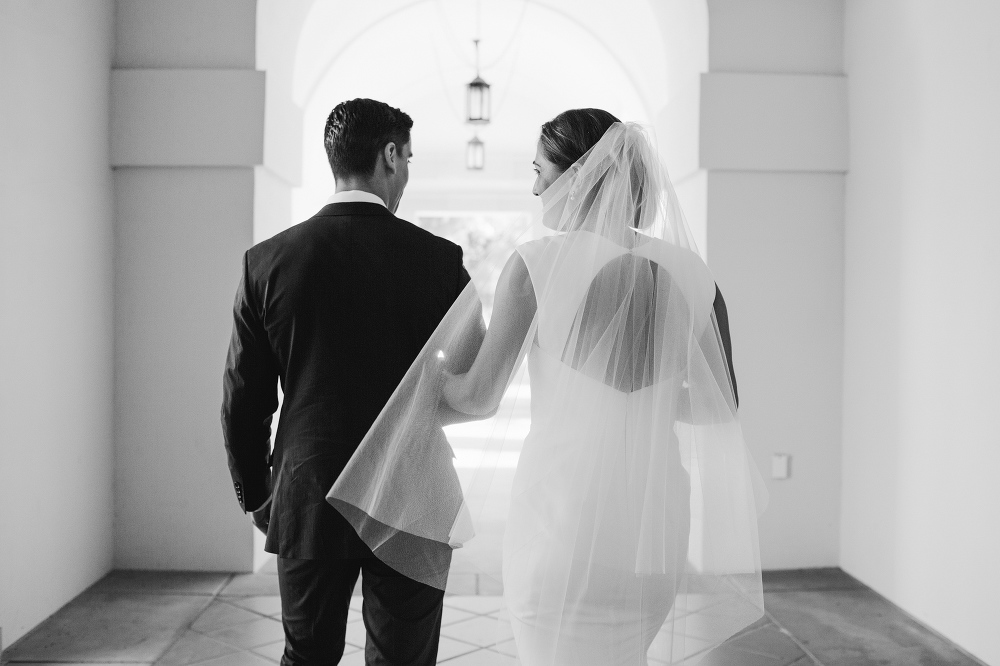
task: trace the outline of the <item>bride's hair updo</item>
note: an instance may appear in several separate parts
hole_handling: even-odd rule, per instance
[[[540,140],[545,157],[561,170],[565,171],[597,143],[612,124],[621,121],[609,112],[593,108],[566,110],[542,125]]]

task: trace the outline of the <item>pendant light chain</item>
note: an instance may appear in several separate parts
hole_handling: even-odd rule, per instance
[[[477,0],[476,7],[476,32],[475,30],[477,49],[477,73],[479,68],[478,53],[478,41],[481,37],[481,30],[482,26],[481,22],[482,12],[482,0]]]
[[[442,4],[442,0],[435,0],[435,9],[441,20],[441,24],[448,37],[447,43],[458,58],[468,65],[472,63],[468,60],[467,53],[460,45],[465,39],[460,39],[456,30]],[[532,0],[522,0],[521,7],[517,20],[509,38],[494,59],[486,63],[482,68],[489,70],[502,61],[514,44],[522,26],[528,7]],[[476,27],[476,36],[481,37],[481,0],[477,0]]]

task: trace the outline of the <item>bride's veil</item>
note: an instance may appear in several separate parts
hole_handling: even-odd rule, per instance
[[[756,519],[766,494],[743,440],[729,366],[714,311],[715,281],[697,251],[674,191],[644,128],[633,123],[614,123],[601,139],[542,194],[542,218],[522,232],[515,252],[485,260],[425,346],[328,495],[328,501],[348,519],[379,559],[411,578],[445,590],[452,555],[505,589],[507,629],[498,630],[498,655],[533,649],[538,663],[574,663],[560,640],[612,651],[595,663],[690,663],[763,615]],[[448,405],[441,393],[448,376],[467,373],[475,360],[484,381],[466,415]],[[496,294],[487,343],[480,294]]]

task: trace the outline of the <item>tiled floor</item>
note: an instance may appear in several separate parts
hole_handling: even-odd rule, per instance
[[[235,575],[203,573],[112,572],[2,654],[3,664],[72,664],[92,666],[134,664],[225,666],[251,666],[277,663],[283,648],[277,581],[273,564],[256,575]],[[765,573],[766,617],[698,662],[707,666],[866,666],[976,666],[980,663],[916,622],[868,588],[835,568]],[[446,598],[438,662],[451,666],[487,666],[511,645],[496,644],[497,623],[493,615],[501,606],[494,585],[468,573],[456,572]],[[361,597],[354,597],[347,635],[348,647],[341,665],[363,666],[364,627],[359,612]]]

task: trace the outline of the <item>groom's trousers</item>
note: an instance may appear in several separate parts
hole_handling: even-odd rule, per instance
[[[283,623],[286,640],[280,666],[325,666],[337,664],[344,653],[349,607],[356,582],[361,573],[363,598],[362,617],[366,631],[365,662],[367,666],[433,666],[436,662],[442,615],[443,591],[412,580],[398,573],[374,557],[338,560],[303,560],[277,557]]]

